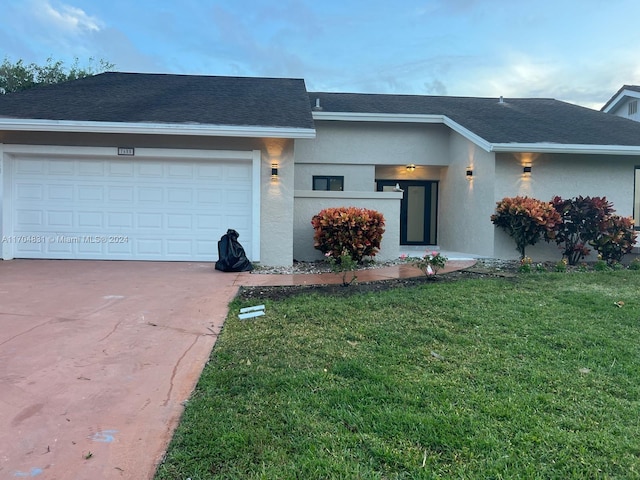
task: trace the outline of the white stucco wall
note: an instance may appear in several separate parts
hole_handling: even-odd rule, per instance
[[[452,131],[449,137],[450,152],[449,157],[449,167],[443,170],[440,184],[439,221],[438,240],[442,249],[489,257],[493,256],[493,241],[494,233],[490,218],[494,205],[495,162],[493,153],[489,153]],[[467,178],[466,171],[469,166],[474,173],[471,179]]]
[[[261,185],[261,264],[272,266],[285,266],[293,264],[293,236],[294,186],[294,141],[285,141],[275,139],[265,141],[265,146],[262,152]],[[274,162],[278,165],[278,178],[271,178],[271,166]]]
[[[494,204],[504,198],[518,195],[531,197],[546,201],[551,200],[556,194],[566,199],[578,196],[603,196],[612,202],[617,214],[624,216],[633,216],[634,166],[640,163],[640,158],[631,156],[535,154],[534,154],[498,154],[496,160],[496,183]],[[501,258],[519,258],[513,240],[501,230],[496,229],[494,255]],[[526,249],[526,254],[536,260],[560,260],[561,254],[555,243],[548,244],[542,242]],[[524,162],[532,164],[532,171],[529,177],[523,177],[523,166]]]
[[[323,208],[356,206],[378,210],[385,216],[386,229],[378,259],[397,258],[399,253],[400,233],[400,223],[399,219],[401,194],[376,192],[375,178],[392,179],[440,180],[442,167],[448,163],[448,127],[436,124],[415,124],[397,123],[316,121],[316,138],[312,140],[300,139],[295,142],[295,160],[296,164],[295,185],[296,191],[294,217],[294,256],[296,260],[308,261],[321,258],[321,253],[313,248],[313,230],[310,224],[311,218]],[[344,192],[311,192],[313,175],[344,175]],[[416,171],[408,172],[405,166],[412,163],[417,165]]]
[[[425,165],[446,165],[448,149],[448,127],[437,124],[409,124],[399,123],[316,121],[316,139],[296,139],[296,164],[306,164],[385,165],[405,165],[411,163]]]
[[[375,165],[322,163],[297,163],[295,169],[295,181],[294,185],[296,190],[313,190],[313,176],[319,175],[340,176],[344,176],[344,191],[359,191],[370,192],[375,190],[374,176],[375,170]],[[296,156],[300,153],[296,149]]]
[[[309,191],[295,191],[294,217],[294,247],[293,251],[294,259],[300,261],[313,261],[323,258],[321,252],[313,247],[314,230],[311,225],[312,218],[324,208],[347,207],[354,207],[371,209],[382,213],[385,219],[385,232],[382,239],[380,252],[374,258],[384,261],[398,258],[400,237],[399,224],[400,201],[402,197],[402,193],[386,192],[331,192]]]

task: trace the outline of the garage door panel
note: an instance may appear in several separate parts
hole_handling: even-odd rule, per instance
[[[92,231],[101,231],[104,227],[104,216],[102,212],[98,211],[78,211],[77,214],[77,225],[81,230]]]
[[[42,159],[20,158],[14,162],[12,178],[13,188],[13,232],[15,236],[30,235],[47,241],[14,244],[14,256],[18,258],[70,258],[91,259],[190,260],[213,261],[217,259],[217,241],[230,228],[237,230],[245,250],[251,253],[252,169],[250,161],[218,161],[204,162],[185,160],[141,160]]]
[[[30,227],[39,227],[43,222],[43,212],[39,210],[30,210],[18,209],[16,211],[15,218],[16,218],[15,222],[17,226],[26,228],[30,229]]]
[[[58,228],[60,227],[69,228],[73,228],[74,211],[48,211],[45,225]]]
[[[233,165],[228,168],[227,179],[251,179],[251,170],[250,166],[244,165]]]
[[[170,207],[173,204],[178,204],[182,206],[187,205],[192,203],[192,197],[193,193],[192,189],[188,188],[175,188],[171,187],[167,189],[167,202]]]
[[[164,194],[164,189],[160,187],[138,187],[137,191],[138,197],[138,201],[142,203],[148,203],[155,204],[163,201]]]
[[[86,176],[103,177],[105,174],[105,166],[104,162],[100,161],[81,161],[76,162],[75,174],[82,176]]]
[[[109,235],[114,235],[119,233],[125,231],[132,229],[134,225],[133,220],[133,213],[127,212],[110,212],[107,216],[107,221],[105,226],[107,230]]]
[[[104,187],[101,185],[77,185],[77,197],[79,202],[102,202],[104,199]]]
[[[168,167],[168,177],[171,178],[194,179],[194,169],[193,165],[187,164],[170,164]]]
[[[197,174],[199,178],[207,178],[211,180],[215,180],[216,179],[222,181],[223,179],[223,167],[220,165],[202,164],[197,166]]]
[[[36,160],[29,159],[20,161],[16,169],[16,173],[27,174],[45,174],[46,172],[45,168],[46,164],[44,160]]]
[[[124,177],[129,177],[133,178],[134,174],[134,164],[129,161],[111,161],[109,162],[105,162],[109,176]]]
[[[47,189],[46,198],[53,201],[65,200],[68,201],[73,201],[74,197],[74,190],[75,190],[73,185],[50,185]]]
[[[44,199],[44,186],[37,184],[19,183],[16,187],[16,198],[20,200],[27,201],[33,200],[36,201],[40,201]]]
[[[222,189],[198,189],[196,193],[197,202],[201,204],[220,205],[222,202]]]
[[[111,186],[107,188],[107,198],[109,202],[124,202],[131,203],[134,198],[134,186]]]
[[[161,230],[163,227],[163,215],[160,213],[137,213],[137,224],[138,228],[142,229]]]
[[[54,162],[48,162],[48,174],[53,175],[73,175],[75,172],[75,162],[71,161],[62,161],[61,160]]]

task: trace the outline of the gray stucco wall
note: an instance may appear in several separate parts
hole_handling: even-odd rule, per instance
[[[296,139],[296,164],[376,165],[405,165],[411,163],[425,165],[446,165],[448,156],[448,127],[436,124],[414,124],[374,122],[350,122],[316,121],[316,139]]]
[[[566,199],[578,196],[604,196],[613,204],[617,214],[624,216],[633,216],[634,167],[640,162],[639,157],[625,156],[560,154],[498,154],[496,160],[496,186],[493,206],[504,197],[520,195],[550,201],[556,194]],[[501,230],[496,230],[494,249],[496,258],[519,258],[513,240]],[[536,260],[560,260],[561,254],[556,244],[542,242],[526,249],[526,254]],[[524,162],[532,164],[532,171],[529,177],[523,176],[523,166]],[[592,256],[588,261],[595,260]]]
[[[294,258],[299,261],[311,261],[323,259],[321,252],[315,249],[313,239],[314,231],[311,225],[312,218],[324,208],[345,207],[354,207],[371,209],[382,213],[385,219],[385,232],[382,239],[380,252],[375,258],[379,260],[389,260],[398,258],[399,252],[400,235],[398,217],[399,219],[401,193],[385,192],[337,192],[295,191],[294,225]]]
[[[448,250],[483,256],[493,256],[493,245],[494,229],[489,219],[494,205],[494,180],[495,169],[494,154],[487,152],[453,131],[449,134],[450,158],[449,168],[443,169],[440,185],[439,220],[439,243],[441,248]],[[474,173],[471,179],[467,178],[466,171],[469,166]]]

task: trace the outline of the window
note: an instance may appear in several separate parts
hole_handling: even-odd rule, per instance
[[[344,187],[344,176],[313,176],[313,190],[330,191],[343,191]]]
[[[634,220],[634,225],[637,230],[640,229],[640,166],[635,166],[634,187],[634,206],[633,210]]]
[[[633,100],[628,103],[628,116],[631,116],[637,113],[638,108],[638,104],[637,100]]]

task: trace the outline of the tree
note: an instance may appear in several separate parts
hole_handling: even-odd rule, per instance
[[[12,63],[6,56],[0,67],[0,94],[16,92],[28,89],[40,85],[53,84],[76,79],[82,78],[113,69],[115,65],[102,59],[98,61],[97,66],[93,65],[95,61],[93,57],[89,58],[89,66],[80,67],[78,58],[77,57],[68,69],[61,60],[54,61],[51,57],[47,59],[45,65],[38,65],[34,63],[26,64],[22,60]]]

